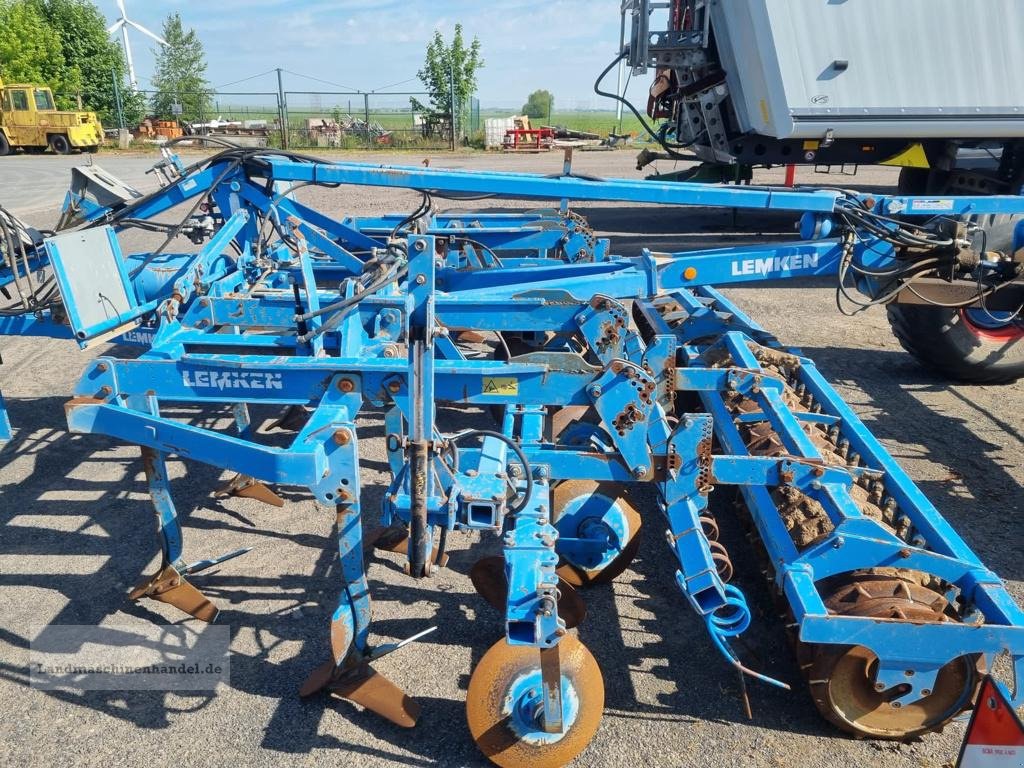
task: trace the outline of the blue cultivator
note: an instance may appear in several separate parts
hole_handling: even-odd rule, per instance
[[[234,471],[245,488],[275,483],[304,487],[322,504],[335,506],[342,585],[330,628],[328,658],[302,686],[306,696],[327,689],[402,725],[414,726],[419,705],[373,669],[371,662],[402,644],[374,646],[363,549],[375,544],[407,552],[409,577],[422,579],[444,565],[448,531],[488,529],[501,537],[504,555],[479,561],[470,575],[481,594],[505,613],[505,634],[483,657],[471,677],[467,699],[469,729],[482,751],[498,765],[562,765],[584,750],[597,729],[604,703],[599,665],[570,630],[585,617],[581,588],[612,579],[630,564],[641,527],[664,534],[679,589],[730,666],[769,684],[787,686],[747,666],[732,643],[753,620],[707,502],[714,489],[735,485],[816,704],[827,720],[860,737],[903,739],[939,728],[973,704],[981,673],[1001,651],[1011,655],[1016,676],[1024,675],[1024,613],[807,359],[781,345],[710,285],[835,273],[876,297],[909,260],[953,258],[970,250],[971,216],[1024,213],[1020,197],[956,198],[940,201],[860,196],[840,191],[792,191],[368,166],[230,149],[188,170],[155,194],[85,211],[86,223],[45,243],[72,331],[81,344],[142,328],[152,333],[152,347],[136,360],[101,357],[89,364],[67,409],[71,431],[107,435],[140,446],[160,525],[163,565],[132,594],[165,602],[207,621],[218,613],[190,577],[241,552],[189,563],[164,464],[169,453]],[[804,242],[621,258],[568,209],[568,199],[721,206],[803,212]],[[293,187],[341,184],[419,189],[424,204],[409,216],[335,220],[297,201]],[[357,420],[365,405],[384,409],[392,479],[383,502],[384,534],[364,535]],[[152,221],[179,204],[210,219],[210,236],[198,253],[122,254],[117,232]],[[480,195],[556,200],[558,209],[545,213],[435,215],[430,201]],[[287,448],[263,446],[250,434],[248,405],[278,405],[297,432]],[[235,407],[238,434],[219,433],[162,415],[168,403]],[[487,407],[498,423],[449,434],[436,417],[439,405]],[[636,485],[656,488],[657,508],[637,508]],[[1006,278],[987,254],[982,282]]]

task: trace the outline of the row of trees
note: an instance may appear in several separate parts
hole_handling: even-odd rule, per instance
[[[8,82],[24,82],[50,85],[57,96],[58,108],[76,109],[80,98],[83,107],[97,112],[106,124],[116,124],[117,111],[115,82],[121,97],[123,115],[126,125],[135,125],[148,113],[170,119],[176,110],[173,105],[180,105],[183,118],[192,119],[209,114],[213,96],[205,79],[206,63],[202,45],[194,31],[185,29],[178,14],[172,14],[164,21],[163,36],[170,46],[157,51],[157,67],[152,82],[156,92],[150,103],[130,85],[122,49],[106,32],[107,20],[91,0],[0,0],[0,78]]]

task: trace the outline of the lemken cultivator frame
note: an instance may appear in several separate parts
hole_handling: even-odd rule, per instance
[[[446,534],[453,530],[490,530],[502,537],[504,556],[480,559],[470,574],[479,592],[505,613],[504,634],[476,665],[467,696],[468,727],[483,753],[498,765],[562,766],[584,750],[599,726],[604,697],[601,669],[571,630],[584,617],[583,588],[613,579],[631,563],[641,526],[664,534],[666,566],[728,665],[767,684],[784,685],[749,667],[733,646],[753,620],[707,500],[721,486],[736,486],[818,709],[837,727],[861,737],[902,739],[937,729],[973,704],[981,674],[999,653],[1009,653],[1018,680],[1024,672],[1024,616],[997,576],[985,567],[806,357],[781,345],[712,286],[782,277],[838,275],[842,294],[857,288],[875,300],[911,285],[923,265],[944,264],[975,277],[980,303],[1017,279],[1024,228],[999,252],[983,247],[986,217],[1024,214],[1024,198],[1016,196],[935,200],[859,195],[840,190],[788,190],[612,180],[456,171],[325,162],[300,155],[231,148],[188,168],[172,165],[161,191],[101,205],[71,196],[69,213],[77,225],[24,252],[34,269],[50,269],[61,299],[49,293],[13,333],[66,325],[82,346],[126,332],[149,335],[152,345],[137,359],[98,358],[88,365],[66,410],[70,428],[140,445],[160,532],[164,562],[131,596],[159,600],[209,622],[218,612],[191,577],[242,552],[189,562],[164,463],[169,453],[237,472],[236,488],[274,501],[265,483],[299,486],[336,511],[341,580],[322,664],[303,685],[305,696],[327,689],[406,727],[416,723],[419,705],[372,668],[372,661],[404,644],[374,645],[363,552],[373,544],[407,552],[410,578],[425,578],[445,563]],[[801,211],[804,241],[623,258],[568,208],[569,199]],[[367,185],[420,190],[424,203],[408,216],[335,220],[298,201],[297,187]],[[364,406],[385,409],[391,479],[382,510],[387,536],[365,541],[357,421]],[[430,201],[471,195],[558,201],[551,212],[437,214]],[[286,408],[296,436],[286,448],[262,445],[250,430],[248,405]],[[215,431],[163,415],[168,404],[232,405],[238,432]],[[439,404],[487,406],[498,423],[446,434],[435,417]],[[135,226],[168,233],[164,248],[124,255],[118,235]],[[655,486],[657,507],[639,507],[631,490],[639,483]],[[184,231],[202,248],[177,254],[166,248]],[[189,210],[180,224],[161,223],[177,205]]]

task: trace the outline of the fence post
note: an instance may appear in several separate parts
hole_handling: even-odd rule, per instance
[[[276,68],[278,85],[278,92],[279,118],[281,126],[282,144],[283,149],[289,149],[289,133],[287,103],[283,87],[282,72],[282,68]]]
[[[366,136],[367,147],[372,149],[372,141],[370,127],[369,93],[363,93],[364,101],[364,113]]]

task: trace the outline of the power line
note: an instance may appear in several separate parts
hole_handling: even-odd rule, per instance
[[[419,79],[416,77],[412,77],[401,81],[383,86],[377,87],[370,92],[378,92],[383,90],[410,82]]]
[[[274,73],[276,70],[272,69],[272,70],[238,80],[226,84],[215,86],[215,90],[219,90],[231,86],[269,75]]]
[[[323,80],[323,79],[299,73],[285,69],[281,70],[294,76],[322,83],[336,87],[353,91],[359,90],[351,86],[336,83],[331,81]]]

